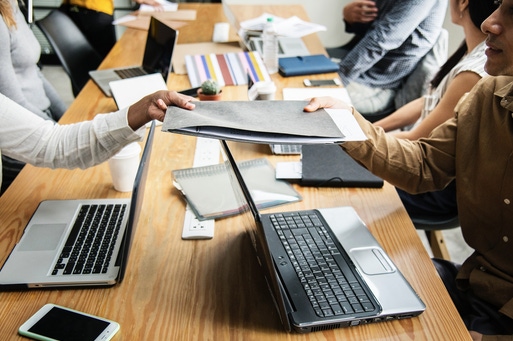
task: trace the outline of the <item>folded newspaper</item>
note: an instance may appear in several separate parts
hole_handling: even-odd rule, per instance
[[[361,141],[367,139],[350,111],[345,109],[320,109],[314,112],[304,112],[303,108],[308,102],[302,101],[198,101],[194,110],[183,109],[174,106],[168,107],[162,128],[163,131],[182,134],[243,142],[289,144],[308,144],[341,143],[347,141]]]

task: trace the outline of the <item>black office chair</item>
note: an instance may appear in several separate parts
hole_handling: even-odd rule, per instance
[[[90,78],[88,72],[92,70],[96,70],[102,61],[101,57],[93,48],[83,34],[69,17],[64,13],[56,9],[54,9],[45,17],[35,22],[37,26],[43,33],[49,42],[59,59],[65,71],[68,75],[70,79],[74,96],[77,96]]]
[[[443,215],[439,216],[421,217],[410,216],[416,229],[424,230],[434,257],[447,260],[450,260],[450,256],[445,242],[443,237],[442,230],[455,228],[459,228],[460,226],[458,215]]]

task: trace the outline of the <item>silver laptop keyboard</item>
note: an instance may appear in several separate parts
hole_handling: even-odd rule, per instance
[[[114,70],[117,75],[123,79],[129,78],[146,75],[147,73],[139,67],[135,67],[133,68],[129,68]]]
[[[338,264],[347,264],[315,210],[270,215],[271,221],[282,243],[286,250],[313,308],[318,316],[326,317],[374,311],[374,305],[360,283],[349,269],[343,270]]]
[[[114,247],[119,233],[124,214],[127,212],[127,204],[110,204],[108,205],[83,205],[80,210],[73,227],[52,272],[52,275],[89,274],[93,274],[106,273],[112,256]]]

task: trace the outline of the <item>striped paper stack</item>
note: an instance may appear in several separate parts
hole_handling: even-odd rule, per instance
[[[202,82],[208,79],[215,79],[221,86],[230,85],[243,85],[248,83],[247,75],[249,74],[254,82],[271,80],[268,72],[258,52],[251,51],[249,52],[227,53],[222,54],[186,55],[185,60],[189,79],[192,87],[200,86]]]

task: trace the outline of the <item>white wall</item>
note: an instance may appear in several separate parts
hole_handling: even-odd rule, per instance
[[[309,16],[311,21],[315,23],[321,24],[327,27],[327,31],[318,33],[320,39],[325,47],[334,47],[342,45],[352,37],[344,32],[344,26],[342,20],[342,8],[351,0],[222,0],[229,4],[302,4]],[[461,27],[451,23],[449,12],[445,19],[444,27],[449,31],[449,55],[458,47],[464,36]]]

